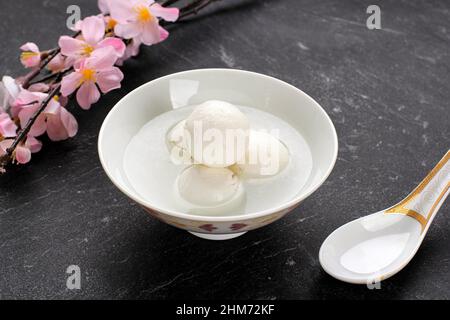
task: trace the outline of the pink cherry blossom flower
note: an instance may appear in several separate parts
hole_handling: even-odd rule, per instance
[[[49,70],[53,73],[61,72],[62,71],[71,67],[72,66],[74,61],[66,58],[60,53],[59,53],[48,63],[47,68]]]
[[[0,110],[0,139],[5,138],[15,137],[16,135],[17,130],[17,126],[6,112],[1,112]]]
[[[138,40],[134,39],[133,38],[127,46],[124,55],[120,58],[118,60],[115,65],[122,66],[125,61],[132,57],[134,57],[138,55],[140,51],[140,48],[141,44]]]
[[[36,119],[29,132],[29,136],[39,136],[47,132],[47,134],[52,141],[60,141],[75,136],[78,130],[78,125],[74,116],[61,105],[55,96],[48,104],[44,110]],[[40,107],[42,102],[48,95],[40,92],[31,92],[27,90],[22,90],[17,99],[15,105],[18,109],[17,114],[22,128],[26,126],[26,124],[29,120],[36,112]]]
[[[19,112],[18,115],[20,121],[20,125],[22,128],[25,127],[28,121],[35,113],[40,107],[40,103],[34,103],[29,105],[23,106]],[[41,135],[45,133],[46,129],[46,118],[44,113],[41,113],[36,119],[34,123],[30,129],[29,134],[36,137]]]
[[[159,18],[169,21],[176,21],[179,16],[179,9],[175,8],[165,8],[151,0],[130,0],[126,1],[118,0],[110,0],[109,3],[111,17],[118,22],[114,30],[116,35],[126,39],[135,39],[146,45],[151,45],[162,41],[168,36],[168,32],[159,25]]]
[[[98,0],[98,6],[100,10],[104,15],[109,13],[110,12],[109,5],[109,0]]]
[[[123,56],[126,47],[121,39],[113,37],[108,37],[104,39],[106,27],[104,19],[97,16],[92,16],[83,20],[81,24],[81,38],[75,38],[67,36],[61,36],[59,40],[59,45],[61,49],[61,53],[69,58],[74,59],[75,63],[87,57],[90,57],[95,50],[106,47],[112,47],[117,57]]]
[[[41,61],[41,52],[40,52],[38,47],[35,43],[29,42],[20,47],[22,51],[20,58],[21,62],[24,66],[28,68],[35,67],[39,65]]]
[[[25,127],[28,121],[31,117],[39,108],[41,103],[47,96],[47,94],[39,92],[33,92],[23,89],[20,93],[13,106],[12,107],[11,112],[14,117],[18,117],[22,128]],[[42,135],[46,129],[45,116],[42,112],[36,119],[34,123],[30,128],[29,135],[36,137]]]
[[[35,153],[40,151],[42,147],[42,143],[33,136],[28,135],[25,141],[20,143],[13,152],[13,160],[21,164],[27,164],[31,159],[31,153]],[[7,150],[13,144],[13,139],[8,139],[0,142],[0,156],[5,155]]]
[[[75,136],[78,130],[78,124],[75,118],[69,111],[61,105],[56,97],[51,100],[43,112],[46,116],[46,129],[48,137],[53,141],[61,141]]]
[[[114,34],[114,30],[116,25],[117,25],[117,21],[112,18],[111,17],[109,14],[108,16],[104,16],[103,18],[105,22],[106,26],[106,32],[109,33]]]
[[[29,86],[28,90],[34,92],[40,92],[44,93],[49,91],[50,90],[50,86],[48,84],[40,82],[36,83],[35,83]]]
[[[100,96],[99,87],[102,93],[106,93],[112,90],[120,88],[124,76],[122,72],[114,65],[117,60],[117,55],[112,47],[106,47],[95,50],[91,57],[84,60],[75,66],[75,71],[63,78],[61,85],[61,94],[66,97],[78,89],[76,97],[79,104],[83,109],[89,109],[91,105],[99,100]]]
[[[116,26],[117,22],[116,20],[112,19],[110,15],[108,14],[101,14],[96,16],[104,20],[105,24],[105,34],[107,37],[109,36],[113,37],[114,35],[113,30],[114,32],[114,27]],[[78,20],[75,24],[71,29],[77,32],[82,30],[83,20]]]
[[[65,97],[61,95],[60,97],[59,95],[59,101],[60,105],[64,107],[68,104],[69,100],[69,98],[67,97]]]
[[[5,75],[0,83],[0,110],[7,111],[9,110],[10,106],[12,106],[14,103],[21,89],[19,85],[17,83],[13,78]]]

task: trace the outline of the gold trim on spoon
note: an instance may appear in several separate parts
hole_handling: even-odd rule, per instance
[[[405,207],[412,202],[412,200],[419,196],[421,193],[428,185],[436,175],[446,164],[450,159],[450,149],[443,158],[439,162],[430,172],[412,193],[410,194],[398,204],[386,210],[384,214],[403,214],[412,217],[420,223],[422,227],[422,232],[423,232],[434,212],[439,203],[450,187],[450,180],[445,186],[442,191],[434,202],[429,211],[425,216],[416,211]]]

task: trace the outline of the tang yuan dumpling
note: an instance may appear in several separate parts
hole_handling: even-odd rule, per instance
[[[286,146],[275,137],[268,133],[261,131],[250,130],[249,143],[244,164],[238,164],[238,166],[240,173],[244,178],[262,178],[274,176],[283,170],[287,165],[289,161],[289,152]]]
[[[249,121],[245,115],[235,106],[226,102],[215,100],[211,100],[203,103],[196,107],[191,114],[186,120],[185,127],[187,135],[188,149],[196,163],[203,164],[210,167],[227,167],[241,161],[245,156],[245,152],[248,140],[249,126]]]
[[[212,207],[221,205],[234,198],[240,190],[240,180],[229,168],[213,168],[200,165],[192,165],[185,169],[178,178],[177,185],[179,195],[186,201],[202,207]]]

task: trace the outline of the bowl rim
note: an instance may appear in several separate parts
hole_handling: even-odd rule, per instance
[[[324,109],[311,97],[300,89],[284,81],[274,77],[251,71],[227,68],[202,68],[200,69],[193,69],[174,73],[160,77],[145,83],[134,89],[121,98],[108,113],[103,122],[98,137],[98,154],[103,169],[110,180],[121,192],[139,204],[154,211],[178,218],[195,221],[222,222],[227,222],[244,221],[252,219],[264,217],[284,210],[296,205],[308,197],[320,187],[324,183],[331,173],[336,163],[338,152],[338,139],[335,127],[331,119]],[[106,126],[109,120],[117,110],[117,106],[127,97],[148,86],[152,85],[156,82],[182,75],[197,73],[209,73],[216,72],[244,74],[265,78],[281,85],[291,87],[310,100],[327,121],[332,130],[334,150],[333,149],[332,161],[320,180],[305,191],[284,204],[271,208],[248,214],[217,216],[197,215],[159,208],[153,205],[147,201],[129,193],[113,176],[107,168],[101,146]]]

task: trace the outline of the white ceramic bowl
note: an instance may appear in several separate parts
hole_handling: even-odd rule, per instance
[[[337,157],[338,144],[337,135],[332,121],[316,101],[300,90],[280,80],[264,75],[246,71],[227,69],[200,69],[169,75],[149,82],[131,92],[118,102],[105,119],[99,134],[98,148],[100,160],[106,173],[113,183],[126,195],[141,205],[153,216],[173,226],[184,229],[204,238],[221,240],[236,237],[247,231],[261,227],[277,220],[297,206],[324,182],[333,168]],[[254,107],[270,113],[286,121],[302,135],[310,147],[313,163],[311,174],[306,184],[295,197],[279,206],[269,207],[262,211],[245,214],[240,213],[224,216],[210,216],[189,214],[158,207],[138,195],[127,180],[123,167],[123,158],[126,147],[133,136],[140,130],[142,126],[155,117],[174,108],[198,104],[213,99],[227,101],[234,104]]]

